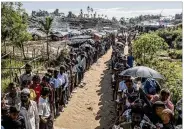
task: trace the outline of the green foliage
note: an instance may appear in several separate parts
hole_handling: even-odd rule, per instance
[[[178,49],[182,49],[182,34],[180,35],[178,35],[174,42],[175,42],[174,45],[175,48]]]
[[[172,95],[172,98],[171,96],[173,103],[174,101],[174,105],[182,96],[182,62],[173,62],[165,61],[161,61],[157,59],[155,59],[150,62],[151,67],[156,70],[165,77],[165,81],[164,79],[163,84],[162,86],[169,89]]]
[[[152,33],[148,34],[144,34],[139,37],[134,41],[133,42],[133,54],[136,59],[137,59],[138,63],[145,64],[149,64],[149,61],[153,59],[153,58],[159,50],[163,49],[167,49],[168,46],[167,45],[162,38],[155,34],[155,33]]]
[[[182,29],[183,28],[179,27],[175,30],[171,29],[161,29],[156,31],[156,34],[161,37],[165,40],[165,43],[166,41],[168,45],[172,48],[182,49],[182,45],[180,41],[181,41],[182,37]],[[172,43],[175,42],[174,44]]]
[[[19,68],[25,65],[26,61],[23,61],[11,59],[3,59],[1,62],[1,68],[2,66],[1,73],[1,91],[3,91],[4,92],[7,88],[8,84],[12,81],[13,81],[14,77],[15,77],[15,73],[17,73],[19,77],[20,72],[19,69],[2,69],[5,68]],[[33,66],[33,68],[40,68],[38,67],[42,66],[43,62],[39,60],[34,61],[36,62],[32,62],[29,64]]]
[[[51,17],[46,17],[44,21],[43,20],[39,20],[38,22],[41,26],[42,27],[38,28],[47,34],[47,37],[50,31],[53,20]]]
[[[169,56],[173,59],[182,59],[182,50],[177,50],[173,49],[175,50],[170,50],[168,53]]]
[[[134,42],[133,40],[133,53],[137,63],[141,63],[142,65],[150,67],[154,69],[164,76],[165,78],[166,79],[162,81],[162,87],[168,88],[170,91],[172,95],[172,97],[171,97],[174,104],[182,97],[182,62],[178,61],[174,62],[172,62],[165,60],[159,60],[158,57],[159,55],[163,55],[167,56],[167,54],[173,58],[177,59],[181,59],[182,57],[182,50],[173,50],[175,51],[168,50],[168,52],[164,49],[163,51],[163,47],[164,48],[168,46],[164,41],[164,39],[160,37],[163,36],[167,36],[169,35],[180,36],[181,29],[173,30],[168,30],[164,29],[159,31],[147,34],[143,34],[138,37]]]
[[[1,23],[2,30],[1,28],[2,34],[2,40],[6,41],[7,38],[16,46],[19,48],[21,48],[24,56],[25,57],[23,46],[23,44],[31,39],[31,37],[27,31],[27,22],[28,14],[24,11],[26,10],[22,9],[22,4],[19,2],[14,2],[16,3],[10,2],[3,2],[1,3],[2,7],[1,6],[2,15],[1,13],[2,19],[2,25]]]
[[[38,23],[37,29],[38,28],[42,31],[46,33],[47,37],[47,56],[49,60],[49,49],[48,36],[50,32],[51,27],[53,22],[53,18],[49,17],[47,17],[43,20],[37,19],[36,20],[33,16],[32,19],[29,20],[36,22],[34,23]]]

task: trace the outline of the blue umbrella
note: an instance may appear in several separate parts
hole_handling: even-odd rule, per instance
[[[135,66],[137,67],[130,68],[121,72],[119,75],[122,76],[131,76],[137,78],[135,77],[149,78],[160,79],[164,79],[164,78],[161,74],[154,70],[148,67],[142,66]]]

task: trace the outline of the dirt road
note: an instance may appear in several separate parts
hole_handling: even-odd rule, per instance
[[[93,64],[89,71],[86,72],[84,78],[83,82],[87,84],[82,88],[78,88],[76,93],[74,93],[68,105],[68,106],[61,115],[54,123],[56,128],[54,129],[63,129],[61,128],[68,129],[108,129],[109,127],[112,123],[114,119],[115,113],[114,102],[112,101],[111,78],[110,70],[108,70],[108,65],[111,55],[112,49],[110,49],[106,54],[99,59],[97,63]]]

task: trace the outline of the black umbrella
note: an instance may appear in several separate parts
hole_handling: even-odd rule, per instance
[[[150,68],[143,66],[135,66],[137,67],[130,68],[126,70],[121,72],[119,75],[122,76],[128,76],[137,77],[148,78],[163,79],[165,78],[161,75],[161,74],[154,70]]]

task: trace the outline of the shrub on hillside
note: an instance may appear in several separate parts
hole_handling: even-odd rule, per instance
[[[153,59],[155,60],[152,60],[151,64],[150,64],[152,68],[156,70],[165,77],[165,80],[162,81],[163,83],[162,87],[168,88],[169,89],[171,93],[171,97],[174,104],[182,97],[182,62],[173,62],[165,61],[161,61],[157,59]]]
[[[168,54],[172,59],[182,59],[182,51],[180,50],[170,50]]]

